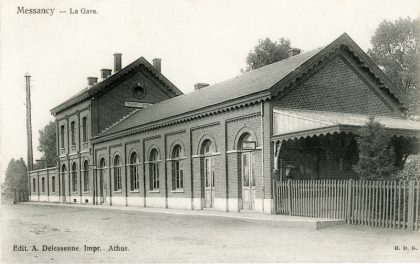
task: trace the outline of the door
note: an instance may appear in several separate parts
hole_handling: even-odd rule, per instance
[[[212,167],[212,158],[207,156],[204,160],[204,166],[205,186],[205,195],[206,207],[209,208],[214,208],[214,198],[215,194],[214,181],[214,173]]]
[[[255,205],[255,179],[254,170],[253,157],[252,152],[246,152],[242,154],[242,197],[243,209],[248,210],[253,210]]]

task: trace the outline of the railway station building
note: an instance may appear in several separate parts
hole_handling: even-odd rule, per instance
[[[248,210],[267,213],[275,213],[273,205],[273,180],[296,179],[348,179],[357,177],[351,166],[357,163],[358,155],[356,138],[358,129],[366,124],[370,117],[381,123],[394,140],[412,140],[416,145],[420,132],[420,122],[405,120],[402,116],[407,107],[407,100],[383,72],[346,33],[322,48],[303,53],[296,49],[290,49],[288,58],[213,85],[198,83],[193,92],[184,94],[162,74],[160,58],[150,63],[142,57],[122,69],[121,54],[114,54],[114,70],[101,69],[101,80],[90,77],[86,88],[51,110],[56,119],[58,165],[54,167],[30,172],[31,201],[170,208],[200,210],[207,208],[232,212]]]

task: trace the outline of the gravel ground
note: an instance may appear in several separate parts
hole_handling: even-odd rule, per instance
[[[2,205],[1,211],[2,233],[2,263],[84,263],[163,262],[345,262],[420,262],[420,232],[345,225],[337,226],[317,231],[275,227],[266,222],[209,216],[173,215],[168,214],[51,206],[27,205]],[[80,251],[43,251],[43,247],[78,247]],[[411,250],[402,250],[406,246]],[[401,250],[394,250],[397,245]],[[27,251],[19,251],[26,247]],[[86,252],[85,246],[90,247]]]

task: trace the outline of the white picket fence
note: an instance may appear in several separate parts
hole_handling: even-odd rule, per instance
[[[391,228],[397,228],[411,230],[418,230],[420,226],[419,219],[420,187],[420,181],[372,181],[350,180],[289,180],[287,181],[274,181],[274,197],[276,212],[280,214],[284,214],[309,217],[324,218],[346,219],[348,224],[353,224]]]

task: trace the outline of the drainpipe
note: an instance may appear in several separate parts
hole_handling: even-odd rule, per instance
[[[265,196],[264,177],[264,144],[265,140],[264,135],[264,101],[262,101],[261,104],[261,143],[262,141],[261,150],[261,168],[262,178],[261,176],[262,182],[262,211],[264,214],[264,202]]]

